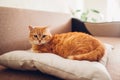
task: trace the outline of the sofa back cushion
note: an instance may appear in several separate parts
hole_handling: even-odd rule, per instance
[[[96,36],[100,36],[115,37],[120,37],[120,22],[105,22],[97,23],[83,22],[81,20],[73,18],[72,21],[72,31],[76,31],[83,32]]]
[[[29,30],[28,27],[29,25],[38,26],[49,26],[50,29],[53,34],[56,33],[66,32],[71,31],[71,18],[69,14],[61,13],[50,12],[40,11],[30,10],[14,8],[0,7],[0,54],[10,51],[15,50],[19,50],[17,49],[21,50],[30,48],[30,45],[28,39]]]
[[[108,22],[96,23],[92,23],[86,22],[85,25],[87,29],[88,29],[90,33],[96,36],[101,36],[114,37],[120,37],[120,22]]]

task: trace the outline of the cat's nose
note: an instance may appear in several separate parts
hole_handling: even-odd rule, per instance
[[[39,40],[39,43],[41,43],[41,40]]]

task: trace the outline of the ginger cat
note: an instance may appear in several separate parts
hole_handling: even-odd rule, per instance
[[[84,33],[78,32],[72,32],[57,34],[51,35],[51,33],[50,33],[48,28],[46,27],[38,27],[32,28],[34,27],[29,26],[30,31],[29,38],[30,42],[32,45],[32,49],[34,52],[45,53],[53,53],[65,58],[76,60],[84,60],[95,61],[99,61],[103,56],[105,52],[105,50],[103,44],[98,40],[90,35]]]

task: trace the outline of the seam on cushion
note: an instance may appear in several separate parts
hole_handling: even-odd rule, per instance
[[[35,60],[33,60],[43,65],[48,66],[51,68],[62,71],[63,72],[68,73],[75,76],[76,77],[80,78],[75,80],[79,80],[79,79],[84,77],[79,77],[76,75],[70,72],[62,70],[62,69],[57,68],[53,66],[48,65]],[[86,79],[90,80],[91,79],[85,78]]]
[[[74,75],[73,73],[65,71],[61,69],[57,68],[53,66],[51,66],[47,64],[42,63],[38,61],[34,60],[35,61],[43,65],[48,66],[57,70],[63,71],[64,72],[69,73],[73,75]],[[77,75],[75,75],[75,76],[76,76]]]

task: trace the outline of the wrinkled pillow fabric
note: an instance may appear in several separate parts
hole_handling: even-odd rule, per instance
[[[105,49],[105,53],[101,60],[100,59],[100,63],[101,63],[106,66],[107,61],[109,57],[109,53],[111,52],[114,47],[112,45],[105,43],[104,42]]]
[[[103,64],[96,62],[82,61],[72,60],[64,59],[56,55],[52,54],[40,54],[42,55],[41,57],[37,56],[35,60],[35,63],[34,63],[37,69],[45,73],[53,75],[64,79],[73,80],[111,80],[111,79],[108,72],[107,71],[105,67],[104,65],[103,67]],[[50,57],[51,59],[48,58]]]

